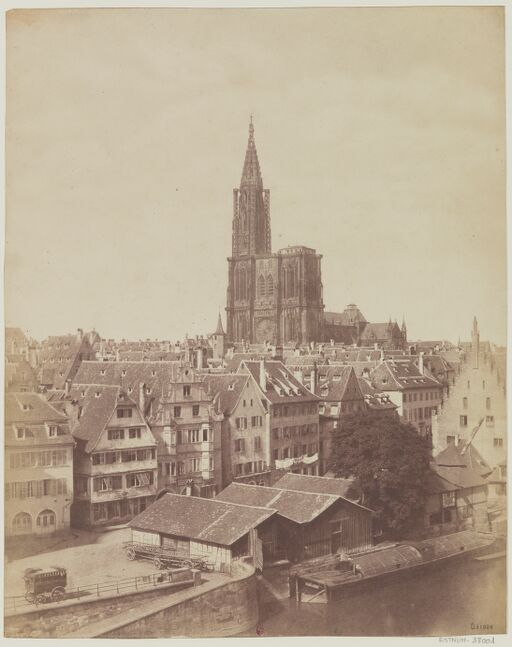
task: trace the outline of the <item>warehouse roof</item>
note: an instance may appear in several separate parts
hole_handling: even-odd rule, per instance
[[[239,505],[229,502],[224,502],[217,499],[211,499],[167,493],[130,521],[129,526],[136,529],[157,532],[227,546],[231,545],[274,514],[276,510],[246,505]]]

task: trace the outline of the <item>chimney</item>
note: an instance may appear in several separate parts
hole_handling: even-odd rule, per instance
[[[140,382],[139,387],[139,403],[138,401],[140,411],[142,415],[144,415],[145,409],[145,386],[144,382]]]
[[[378,344],[376,341],[374,344],[374,350],[378,350]]]
[[[64,386],[64,388],[65,396],[69,396],[71,385],[71,381],[70,379],[66,379]]]
[[[260,387],[265,393],[267,388],[266,384],[266,380],[265,361],[260,359],[260,363],[259,380]]]
[[[310,379],[311,379],[310,391],[314,394],[316,394],[317,378],[317,366],[316,362],[314,362],[312,367]]]
[[[334,346],[334,340],[332,339],[330,339],[330,345],[333,346]]]
[[[83,336],[83,329],[79,328],[77,330],[77,340],[80,341],[82,340]]]
[[[197,368],[199,369],[203,368],[203,348],[201,347],[199,347],[197,351]]]
[[[422,350],[419,354],[418,368],[420,373],[423,374],[424,374],[424,353]]]

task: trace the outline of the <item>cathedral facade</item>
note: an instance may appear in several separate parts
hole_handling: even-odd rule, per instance
[[[227,338],[230,342],[267,343],[275,345],[292,343],[303,344],[323,339],[324,306],[322,293],[321,266],[321,256],[313,249],[302,246],[289,247],[272,254],[271,245],[270,204],[270,190],[264,189],[254,137],[254,129],[251,118],[248,141],[240,186],[233,194],[232,255],[228,259],[229,268],[226,311],[227,317]]]

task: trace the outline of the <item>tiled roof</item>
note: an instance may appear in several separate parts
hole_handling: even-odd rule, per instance
[[[339,500],[338,496],[280,489],[280,488],[232,483],[217,495],[216,500],[234,503],[244,503],[248,505],[275,509],[282,516],[299,524],[311,522],[332,505]]]
[[[70,399],[75,400],[82,409],[82,413],[76,426],[73,430],[73,436],[78,439],[86,441],[85,448],[86,453],[92,451],[113,414],[119,402],[135,405],[137,404],[118,386],[94,385],[73,386],[70,392]],[[131,418],[131,424],[137,424]],[[142,417],[139,424],[144,424]]]
[[[473,446],[469,444],[464,450],[464,442],[459,445],[451,444],[434,457],[433,465],[436,472],[443,478],[450,482],[463,488],[477,487],[486,484],[485,477],[489,475],[492,470]]]
[[[389,339],[394,335],[401,335],[400,328],[396,322],[389,322],[385,323],[367,323],[361,335],[361,341],[369,342]]]
[[[353,479],[323,477],[295,474],[290,472],[286,474],[274,484],[275,488],[292,490],[296,491],[340,496],[347,499],[347,492],[353,484]]]
[[[365,318],[356,306],[346,308],[343,312],[324,312],[324,321],[329,324],[351,326],[359,322],[366,322]]]
[[[358,383],[367,405],[370,410],[395,410],[399,407],[391,401],[388,395],[376,389],[363,378],[358,378]]]
[[[24,393],[8,393],[5,397],[5,421],[8,423],[18,422],[28,424],[34,424],[52,421],[64,421],[68,418],[58,411],[40,394],[29,392]]]
[[[250,376],[238,374],[234,375],[230,374],[206,374],[204,377],[204,382],[207,387],[208,391],[214,398],[218,393],[217,410],[223,413],[228,413],[232,412],[239,399],[242,392]]]
[[[176,379],[180,371],[180,362],[159,362],[112,362],[84,361],[81,365],[73,381],[74,384],[98,384],[122,386],[129,395],[137,396],[140,384],[144,384],[152,392],[148,395],[161,395],[163,389],[164,395],[168,393],[170,384]]]
[[[441,383],[426,374],[421,374],[412,361],[408,360],[401,361],[391,360],[386,360],[373,369],[371,373],[371,380],[373,385],[380,390],[398,390],[416,388],[439,387]]]
[[[5,444],[10,447],[15,446],[19,448],[36,445],[50,445],[69,444],[73,442],[69,429],[68,418],[48,403],[42,395],[34,393],[6,393],[5,398]],[[14,426],[28,428],[29,432],[24,439],[17,439]],[[57,426],[58,430],[58,435],[54,437],[49,437],[45,423]],[[30,408],[24,410],[23,406]]]
[[[137,529],[162,533],[227,546],[231,545],[274,514],[274,510],[243,505],[236,505],[216,499],[211,499],[167,493],[130,521],[129,526]]]
[[[271,357],[271,352],[270,351],[266,352],[261,352],[235,353],[231,356],[226,356],[225,359],[226,368],[228,371],[233,373],[237,371],[242,361],[258,361],[263,359],[268,361]]]
[[[319,400],[320,398],[313,394],[295,378],[291,372],[280,361],[264,360],[264,367],[266,375],[266,386],[265,395],[272,403],[297,402]],[[239,374],[248,370],[261,388],[260,381],[260,362],[244,361],[239,368]]]
[[[14,343],[18,346],[24,346],[28,345],[28,340],[26,336],[22,330],[18,327],[5,327],[5,338],[6,346],[10,343]]]
[[[352,366],[330,366],[323,371],[319,378],[316,392],[323,400],[331,402],[335,401],[339,402],[343,399],[347,385],[352,374],[355,376]]]

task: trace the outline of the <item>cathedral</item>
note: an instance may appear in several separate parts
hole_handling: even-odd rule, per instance
[[[233,190],[232,253],[228,259],[229,269],[227,296],[227,343],[244,342],[248,344],[299,345],[327,341],[360,346],[378,346],[389,349],[407,349],[407,335],[405,321],[400,329],[397,322],[369,323],[354,303],[350,304],[342,313],[324,312],[323,291],[321,272],[321,256],[313,249],[303,246],[288,247],[271,253],[270,192],[264,188],[254,137],[254,127],[251,119],[246,153],[239,188]]]
[[[275,253],[271,251],[270,190],[264,189],[254,137],[254,127],[251,119],[248,142],[239,190],[233,190],[232,256],[228,259],[229,269],[227,296],[227,337],[230,342],[267,343],[275,345],[292,343],[305,344],[323,339],[324,306],[322,297],[321,256],[313,249],[303,246],[288,247]]]

